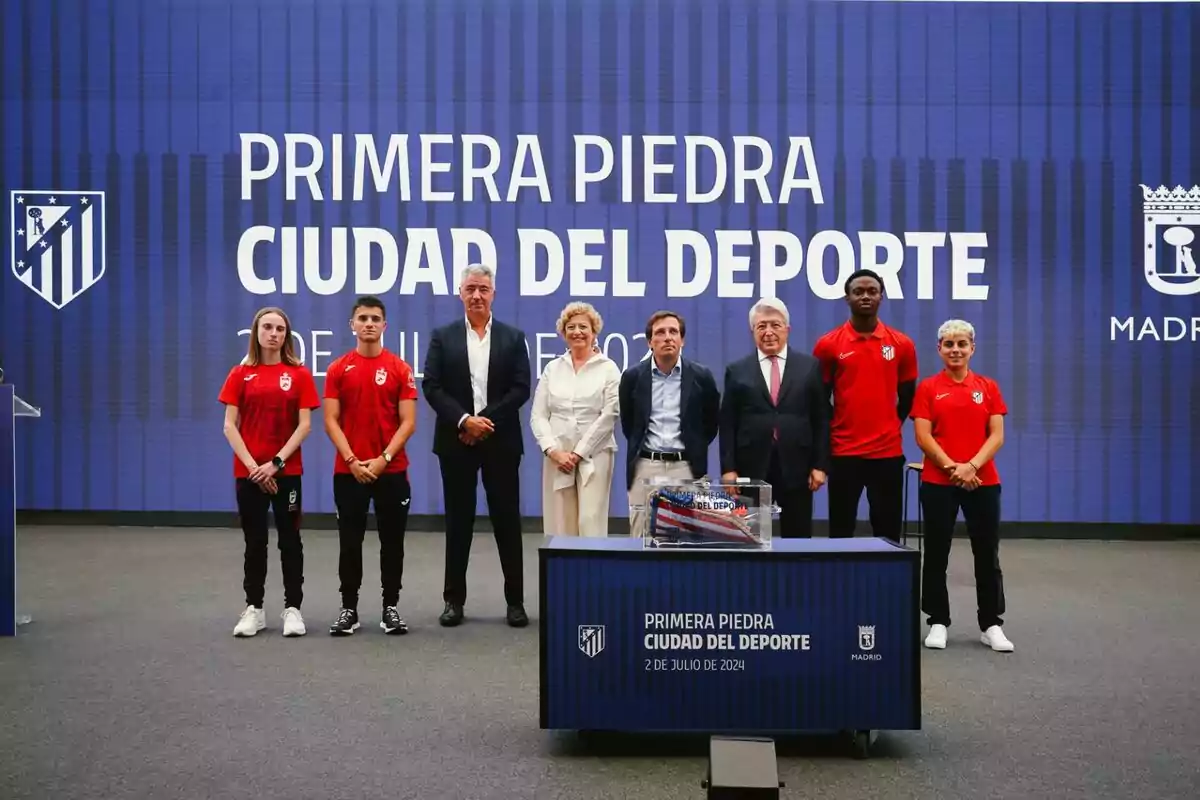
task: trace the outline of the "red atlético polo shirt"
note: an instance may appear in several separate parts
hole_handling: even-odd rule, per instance
[[[355,456],[363,462],[380,457],[400,426],[399,401],[418,399],[414,373],[407,363],[385,348],[378,356],[366,357],[353,350],[336,359],[327,369],[324,396],[328,399],[338,399],[340,406],[339,423]],[[385,473],[404,472],[410,464],[402,447],[385,469]],[[350,469],[343,459],[335,452],[335,474],[349,474]]]
[[[299,423],[300,408],[315,409],[321,405],[312,373],[304,366],[280,364],[252,366],[239,364],[230,371],[218,397],[219,403],[237,407],[239,411],[239,432],[252,458],[259,464],[269,463],[292,436]],[[286,462],[282,476],[298,476],[303,474],[302,449],[298,448]],[[234,473],[236,478],[247,478],[250,470],[234,455]]]
[[[955,463],[965,463],[975,456],[988,438],[988,424],[990,416],[1007,414],[1007,408],[996,381],[969,371],[961,384],[943,371],[922,381],[918,386],[910,415],[912,419],[930,420],[934,440]],[[940,464],[934,464],[926,455],[921,481],[933,484],[952,485],[949,477]],[[994,460],[990,460],[976,473],[983,485],[996,485],[1001,482]]]
[[[897,414],[898,384],[918,379],[917,350],[909,337],[879,322],[871,334],[862,334],[847,322],[819,338],[814,348],[814,356],[820,361],[825,382],[833,384],[833,411],[831,429],[832,456],[840,457],[888,458],[903,456],[901,429],[902,421]]]

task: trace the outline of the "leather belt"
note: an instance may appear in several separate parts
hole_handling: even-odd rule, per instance
[[[643,450],[639,454],[640,458],[656,461],[673,462],[684,461],[684,454],[680,452],[658,452]]]

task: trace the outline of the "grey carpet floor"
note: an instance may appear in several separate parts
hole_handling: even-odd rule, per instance
[[[343,798],[703,798],[706,737],[603,737],[594,741],[538,728],[537,536],[526,536],[526,574],[533,625],[518,632],[504,626],[500,572],[491,536],[476,536],[467,624],[451,631],[438,628],[443,549],[440,535],[410,534],[401,607],[413,630],[407,637],[385,637],[378,628],[377,547],[366,547],[362,632],[350,639],[330,639],[325,630],[337,610],[336,537],[331,531],[306,533],[308,638],[292,640],[280,637],[281,589],[273,534],[267,601],[268,630],[247,641],[229,635],[242,607],[240,532],[224,529],[24,528],[18,542],[19,606],[36,618],[13,639],[0,640],[0,792],[5,799],[236,798],[295,800]],[[778,745],[784,798],[1196,798],[1200,792],[1200,542],[1148,543],[1014,541],[1002,550],[1009,604],[1006,629],[1018,650],[1006,656],[978,645],[968,544],[956,542],[951,564],[951,600],[957,616],[947,651],[923,653],[924,729],[883,734],[870,761],[853,761],[837,739],[801,736]]]

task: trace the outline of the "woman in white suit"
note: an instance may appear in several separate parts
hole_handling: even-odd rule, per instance
[[[531,430],[544,455],[542,495],[545,534],[602,537],[607,535],[610,492],[617,446],[614,431],[619,415],[618,394],[621,372],[615,363],[600,352],[595,343],[603,325],[600,315],[589,303],[572,302],[563,309],[556,328],[569,347],[566,353],[547,364],[538,381],[531,410]]]

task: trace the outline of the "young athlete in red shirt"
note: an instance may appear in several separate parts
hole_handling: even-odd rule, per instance
[[[225,404],[224,433],[234,453],[234,471],[238,509],[245,540],[244,589],[247,606],[234,629],[234,636],[249,637],[265,627],[264,598],[268,559],[268,510],[273,508],[278,537],[285,596],[283,636],[301,636],[306,632],[302,616],[303,552],[300,535],[302,458],[300,444],[311,431],[311,411],[321,405],[311,373],[294,354],[290,322],[282,309],[272,307],[261,309],[253,319],[246,358],[231,370],[219,394],[219,402]]]
[[[359,626],[357,606],[362,579],[362,551],[369,508],[373,502],[380,542],[380,566],[383,607],[380,626],[388,635],[407,634],[407,624],[396,609],[402,582],[405,536],[411,495],[405,445],[415,430],[417,393],[414,372],[403,360],[383,347],[381,337],[387,326],[384,304],[376,297],[360,297],[352,309],[350,325],[358,341],[356,348],[335,360],[327,370],[324,403],[326,431],[337,450],[334,471],[334,498],[337,509],[340,547],[339,570],[342,610],[329,632],[336,636],[352,635]]]
[[[960,507],[963,513],[973,553],[977,601],[977,619],[984,644],[1001,653],[1015,649],[1002,630],[1005,602],[1002,573],[998,559],[1001,506],[1001,482],[993,458],[1004,443],[1005,400],[995,381],[970,371],[969,364],[975,349],[975,328],[963,320],[949,320],[938,331],[938,351],[946,368],[921,382],[916,392],[912,410],[917,443],[925,454],[920,492],[924,520],[925,552],[922,584],[923,607],[930,627],[925,646],[942,650],[946,645],[950,614],[946,574],[953,532]]]
[[[901,427],[911,407],[918,371],[916,350],[910,337],[878,321],[878,309],[884,293],[881,277],[869,270],[858,270],[845,281],[845,300],[850,309],[850,320],[818,339],[813,354],[820,361],[826,387],[833,399],[830,470],[828,475],[829,537],[853,537],[861,494],[866,489],[873,535],[899,542],[902,524],[904,462]]]

